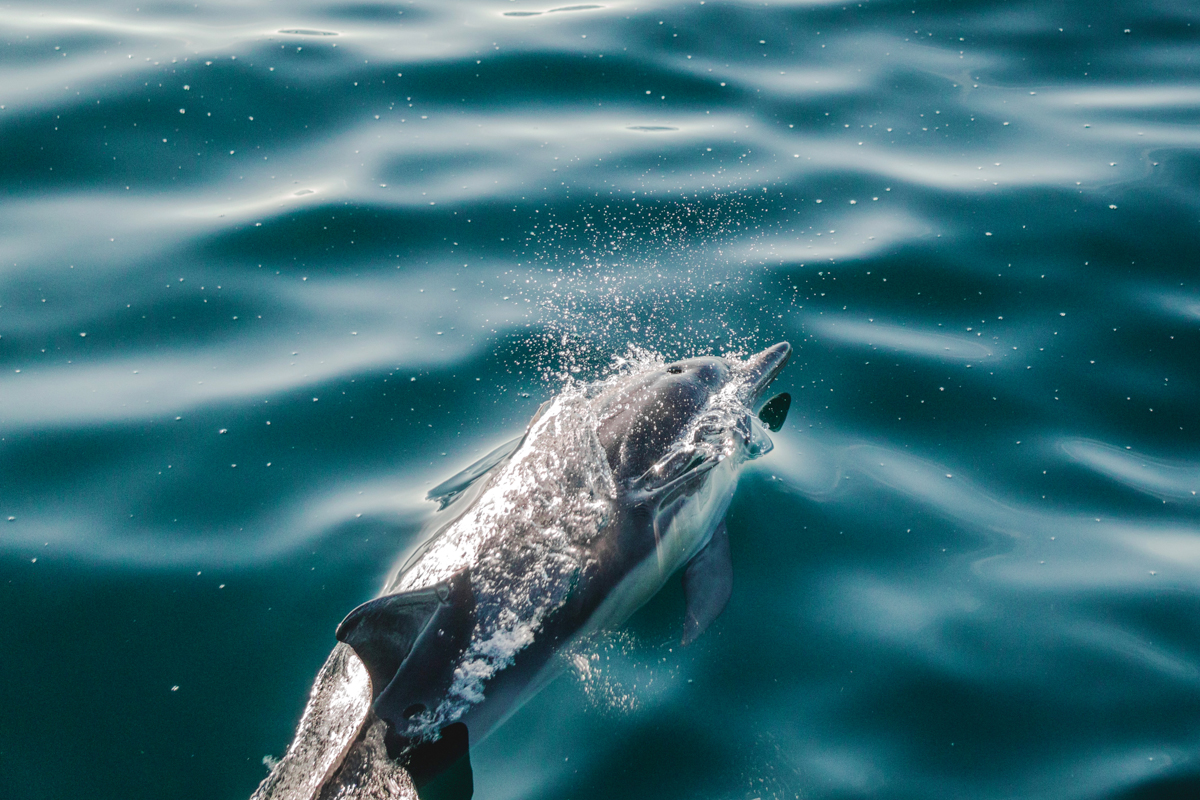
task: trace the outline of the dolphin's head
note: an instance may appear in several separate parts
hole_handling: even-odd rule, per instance
[[[597,398],[598,434],[617,482],[652,478],[651,469],[657,467],[660,478],[665,467],[677,461],[717,460],[736,455],[752,458],[770,449],[770,440],[752,416],[769,387],[790,358],[791,346],[784,341],[742,360],[722,357],[700,357],[673,362],[634,373],[629,380],[617,383]],[[782,394],[763,406],[763,421],[777,431],[791,398]]]
[[[729,361],[716,357],[701,357],[670,363],[637,373],[627,382],[618,384],[614,390],[600,398],[598,435],[616,479],[620,481],[641,475],[669,449],[708,405],[711,397],[725,387],[731,372]]]

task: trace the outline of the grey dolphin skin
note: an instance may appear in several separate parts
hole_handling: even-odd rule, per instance
[[[786,393],[765,401],[766,390],[790,358],[791,346],[782,342],[747,358],[702,357],[671,363],[624,364],[613,377],[590,384],[572,384],[540,408],[523,435],[429,492],[442,506],[432,535],[400,568],[377,598],[354,609],[335,631],[338,642],[316,680],[292,744],[251,800],[332,800],[336,798],[469,798],[473,787],[467,746],[484,738],[564,668],[568,656],[598,632],[618,627],[682,568],[686,602],[682,642],[692,642],[721,613],[733,589],[730,550],[724,519],[742,464],[771,450],[767,429],[779,430],[791,401]]]

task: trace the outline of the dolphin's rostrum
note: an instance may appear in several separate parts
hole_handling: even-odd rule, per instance
[[[686,600],[683,643],[692,641],[721,613],[732,591],[730,548],[723,520],[742,464],[773,447],[765,428],[780,429],[791,400],[784,394],[763,403],[765,391],[788,360],[792,347],[782,342],[748,358],[700,357],[668,364],[628,365],[614,376],[592,384],[573,384],[541,407],[523,435],[430,492],[444,507],[437,530],[403,565],[379,597],[353,610],[336,630],[339,643],[319,675],[292,746],[255,794],[254,800],[413,797],[417,794],[471,794],[467,742],[481,740],[560,671],[566,660],[557,656],[597,632],[618,626],[656,593],[670,575],[682,568]]]

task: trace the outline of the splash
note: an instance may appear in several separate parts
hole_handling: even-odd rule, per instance
[[[722,192],[704,199],[665,200],[636,192],[576,209],[561,217],[552,209],[529,230],[524,253],[530,260],[529,291],[542,319],[543,334],[530,355],[547,383],[556,384],[565,376],[604,376],[613,352],[654,351],[669,359],[749,349],[764,335],[760,325],[730,312],[755,301],[759,290],[758,273],[745,269],[744,244],[756,238],[761,199],[748,192]],[[694,313],[680,316],[680,308],[688,308]]]
[[[591,710],[607,715],[628,716],[652,706],[686,684],[674,649],[664,642],[650,647],[630,631],[621,630],[603,633],[586,641],[564,656]]]
[[[590,707],[601,712],[624,715],[628,715],[638,710],[641,704],[637,689],[639,684],[637,677],[649,678],[648,670],[641,670],[645,674],[638,676],[636,668],[630,671],[630,657],[639,645],[636,637],[626,632],[615,632],[597,639],[590,648],[570,655],[569,662]]]

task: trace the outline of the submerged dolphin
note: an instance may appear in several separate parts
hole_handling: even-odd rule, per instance
[[[523,435],[430,492],[450,516],[403,565],[378,598],[353,610],[336,630],[338,643],[318,676],[292,745],[251,800],[310,800],[340,798],[470,797],[471,779],[466,742],[481,740],[560,671],[566,660],[557,656],[596,632],[620,625],[682,567],[687,608],[682,641],[692,642],[723,610],[733,587],[729,543],[723,520],[742,464],[771,450],[763,424],[777,431],[785,419],[791,397],[780,394],[752,413],[790,356],[791,346],[783,342],[745,359],[709,357],[631,367],[604,381],[573,385],[540,408]]]

